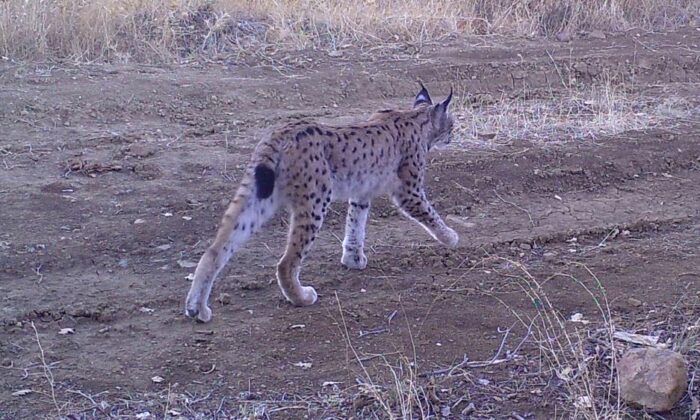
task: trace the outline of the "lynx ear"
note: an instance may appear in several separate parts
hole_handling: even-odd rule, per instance
[[[417,82],[420,84],[421,90],[416,97],[414,103],[414,108],[424,104],[431,105],[432,105],[432,101],[428,92],[428,91],[421,81]]]
[[[453,89],[451,88],[450,92],[446,99],[435,106],[434,111],[437,114],[446,114],[448,108],[453,96]]]
[[[443,121],[447,117],[448,113],[448,108],[453,96],[453,91],[451,87],[450,93],[445,100],[432,107],[431,113],[433,118],[437,121]]]

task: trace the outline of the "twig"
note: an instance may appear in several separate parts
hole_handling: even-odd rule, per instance
[[[107,391],[103,391],[93,396],[91,396],[79,390],[66,389],[66,393],[67,392],[79,395],[90,401],[93,405],[94,406],[98,406],[98,405],[94,399],[94,397],[107,393]]]
[[[465,366],[470,361],[466,354],[463,355],[463,360],[459,363],[451,367],[435,370],[434,371],[421,374],[419,376],[423,377],[430,376],[447,374],[447,376],[451,376],[452,372]]]
[[[384,358],[389,355],[400,354],[400,352],[390,352],[392,353],[377,354],[373,354],[357,360],[360,362],[365,362],[378,358]]]
[[[512,202],[506,200],[502,197],[498,193],[495,189],[493,190],[496,196],[503,202],[507,204],[511,205],[517,209],[527,214],[528,217],[531,225],[534,227],[536,226],[534,222],[530,212],[526,209]]]
[[[212,393],[213,392],[210,392],[206,395],[200,398],[190,401],[189,405],[193,405],[206,400],[209,399]]]
[[[308,411],[309,407],[308,406],[304,406],[294,405],[295,406],[280,407],[268,410],[266,411],[269,413],[279,412],[282,411],[300,409],[307,409]]]
[[[41,273],[41,269],[43,265],[44,264],[39,264],[38,266],[34,268],[34,271],[37,276],[39,276],[39,278],[37,281],[37,283],[41,283],[43,280],[43,274]]]
[[[50,387],[51,394],[52,400],[56,409],[58,416],[61,417],[61,409],[57,401],[55,393],[55,387],[54,378],[50,368],[46,362],[44,351],[39,338],[38,332],[33,321],[32,321],[30,325],[34,331],[37,344],[39,349],[40,355],[40,360],[44,371],[44,375]]]
[[[496,353],[491,360],[491,361],[496,360],[501,353],[505,345],[507,338],[515,324],[512,325],[512,326],[504,331],[504,335],[498,349]],[[499,328],[499,332],[501,332],[500,327]]]
[[[364,331],[360,330],[359,334],[359,338],[360,338],[371,335],[376,335],[388,332],[389,330],[385,327],[380,327],[372,330]]]
[[[562,74],[553,57],[551,53],[547,50],[545,50],[547,54],[552,62],[555,68],[555,69],[559,76],[562,84],[565,89],[569,89],[565,82]]]
[[[600,241],[598,245],[594,246],[583,251],[584,254],[596,249],[601,248],[605,246],[608,239],[612,237],[613,239],[619,234],[620,230],[616,227],[615,227]]]
[[[361,367],[366,378],[370,384],[372,389],[375,389],[375,388],[370,375],[363,363],[351,341],[349,333],[340,300],[337,292],[334,292],[335,297],[342,323],[343,330],[346,343],[352,352],[355,358],[359,363]],[[377,394],[375,390],[375,399],[381,404],[383,409],[388,413],[391,412],[385,401]]]
[[[391,323],[391,322],[395,316],[396,316],[397,312],[395,309],[387,318],[389,326]]]
[[[658,51],[650,47],[644,43],[637,39],[633,35],[632,39],[639,44],[644,48],[652,52],[657,53]]]
[[[215,413],[215,418],[218,418],[219,413],[222,411],[223,406],[226,399],[226,396],[223,396],[221,400]]]

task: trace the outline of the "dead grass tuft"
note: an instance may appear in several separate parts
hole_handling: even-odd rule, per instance
[[[563,3],[546,0],[527,1],[509,0],[426,1],[420,0],[332,0],[323,2],[312,0],[94,0],[14,0],[0,2],[0,53],[8,60],[59,58],[83,62],[98,60],[151,62],[171,61],[197,54],[214,54],[226,51],[249,52],[268,47],[291,49],[318,47],[334,49],[348,45],[373,46],[397,42],[418,44],[461,35],[502,34],[520,36],[533,36],[591,30],[618,31],[633,28],[659,30],[672,28],[688,23],[699,12],[696,0],[639,0],[601,1],[573,0]]]
[[[455,111],[461,124],[459,128],[460,137],[463,141],[488,147],[519,141],[558,143],[574,140],[596,140],[630,131],[637,131],[660,126],[668,127],[688,119],[693,113],[691,105],[684,99],[674,96],[656,97],[646,96],[628,91],[625,85],[608,78],[601,83],[583,88],[569,87],[560,92],[551,92],[545,95],[533,95],[527,98],[503,96],[497,99],[490,97],[478,99],[475,104],[467,97],[462,98]]]
[[[586,279],[566,273],[557,273],[544,280],[540,280],[530,273],[525,266],[512,260],[504,259],[504,269],[501,274],[515,280],[523,293],[528,297],[536,310],[533,315],[515,311],[501,301],[523,325],[532,331],[532,339],[540,353],[543,373],[553,376],[565,392],[560,397],[561,408],[573,418],[596,419],[624,418],[626,408],[619,398],[617,362],[619,355],[614,338],[616,329],[603,285],[596,275],[583,265],[579,267],[585,274]],[[592,301],[597,311],[593,318],[586,319],[580,314],[567,315],[560,313],[555,303],[545,290],[545,283],[563,281],[582,289]]]
[[[506,307],[528,331],[532,338],[531,342],[539,353],[541,364],[541,373],[558,396],[558,405],[570,418],[602,419],[637,418],[643,413],[621,401],[619,391],[618,360],[629,348],[641,345],[671,348],[682,353],[690,363],[691,377],[696,375],[698,358],[697,306],[691,297],[684,296],[672,310],[667,320],[661,321],[644,316],[641,323],[614,317],[610,307],[603,282],[584,264],[574,262],[571,273],[559,272],[541,280],[531,273],[526,266],[518,262],[503,258],[497,273],[515,282],[521,291],[533,305],[534,311],[523,312],[512,308],[497,296],[492,296]],[[552,291],[562,287],[562,283],[580,290],[587,296],[594,309],[585,315],[581,313],[565,314],[559,310]],[[700,414],[697,400],[693,395],[693,380],[688,394],[680,405],[688,408],[689,417]],[[636,333],[631,331],[646,332],[650,335]],[[657,328],[663,324],[662,332]]]

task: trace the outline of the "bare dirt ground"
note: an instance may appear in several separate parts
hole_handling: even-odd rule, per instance
[[[183,66],[4,64],[0,69],[0,355],[0,418],[137,416],[141,417],[388,418],[386,407],[401,417],[402,395],[419,395],[415,417],[536,418],[566,417],[586,400],[572,401],[562,374],[544,360],[541,348],[517,317],[535,317],[542,304],[524,293],[524,269],[541,282],[554,308],[566,319],[579,312],[592,321],[585,352],[603,351],[595,332],[601,322],[596,303],[581,284],[607,296],[612,323],[622,330],[657,336],[674,348],[691,333],[700,313],[700,222],[698,215],[700,196],[700,33],[693,27],[666,34],[625,34],[604,39],[559,43],[478,39],[415,51],[381,50],[368,54],[348,49],[339,58],[318,52],[279,54],[265,63],[214,62]],[[344,205],[336,203],[302,275],[320,294],[318,305],[299,309],[284,302],[272,277],[285,238],[286,218],[282,212],[230,264],[213,291],[214,321],[201,325],[183,317],[183,304],[193,266],[209,242],[253,147],[268,127],[299,116],[336,120],[341,117],[362,118],[378,108],[410,105],[419,77],[440,97],[453,85],[473,96],[545,97],[565,93],[564,82],[574,79],[582,87],[593,85],[608,72],[635,97],[659,100],[670,95],[684,99],[690,115],[648,129],[585,140],[483,144],[466,140],[433,155],[427,190],[441,213],[462,236],[458,250],[445,250],[381,199],[373,204],[368,230],[368,269],[359,273],[340,266]],[[693,389],[666,418],[690,418],[698,407],[698,344],[685,347]],[[598,290],[589,271],[599,278],[605,290]],[[448,370],[467,358],[474,363]]]

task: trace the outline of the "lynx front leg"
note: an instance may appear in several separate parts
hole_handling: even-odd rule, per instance
[[[417,188],[414,190],[403,188],[392,196],[394,202],[406,216],[415,220],[420,224],[437,240],[443,244],[452,247],[456,247],[459,239],[458,234],[452,229],[447,226],[428,200],[424,191]]]
[[[353,269],[364,269],[367,264],[367,258],[364,253],[365,229],[369,211],[370,204],[368,200],[350,200],[346,220],[345,235],[343,243],[343,253],[341,263],[347,267]]]

